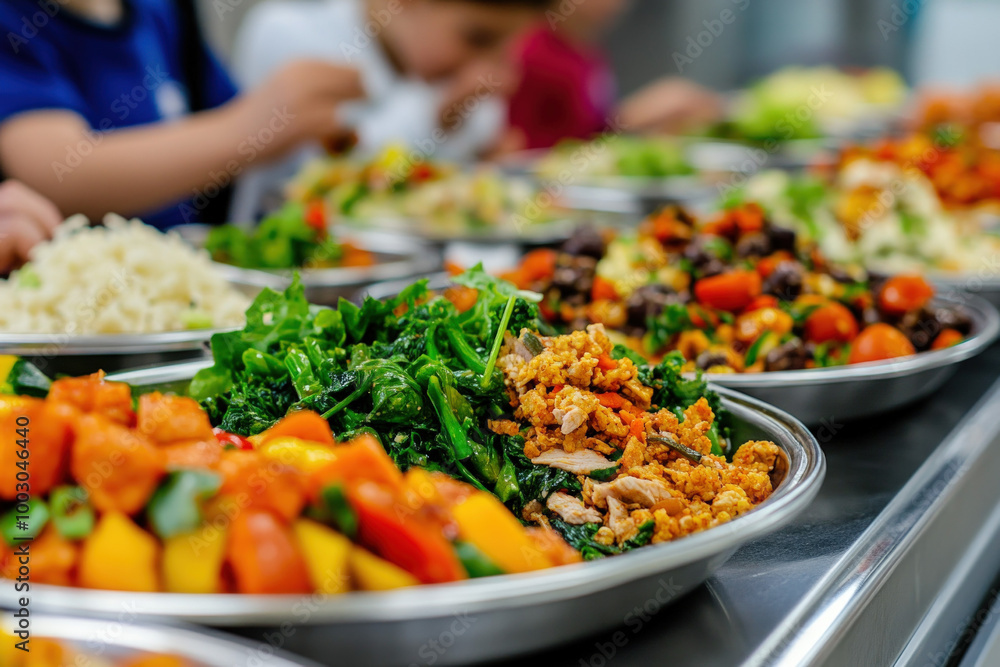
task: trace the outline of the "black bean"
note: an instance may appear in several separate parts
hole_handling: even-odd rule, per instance
[[[798,262],[788,261],[779,264],[765,280],[763,284],[763,292],[773,295],[780,299],[788,301],[795,299],[801,293],[804,276],[804,268]]]
[[[802,341],[796,337],[770,351],[765,358],[765,371],[797,370],[805,368],[809,355]]]
[[[727,357],[724,353],[716,351],[705,351],[698,355],[696,362],[697,367],[704,371],[715,366],[727,366],[729,365]]]
[[[590,226],[582,226],[577,228],[571,237],[565,241],[560,250],[567,254],[575,256],[588,256],[599,260],[604,256],[606,244],[603,237],[596,229]]]
[[[792,252],[796,251],[796,233],[792,230],[785,228],[771,225],[767,231],[771,246],[772,251],[784,250]]]
[[[768,256],[772,251],[772,246],[769,237],[762,233],[747,234],[740,238],[736,245],[736,253],[740,258],[761,257]]]

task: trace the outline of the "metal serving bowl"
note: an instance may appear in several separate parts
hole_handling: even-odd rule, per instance
[[[145,653],[165,653],[183,658],[193,667],[235,667],[256,665],[260,667],[319,667],[314,663],[291,656],[266,645],[262,645],[214,632],[176,625],[151,625],[134,622],[131,604],[119,609],[114,617],[102,619],[36,614],[31,615],[31,638],[40,637],[56,640],[77,647],[85,653],[92,653],[101,657],[98,663],[104,665],[103,660],[136,658]],[[0,627],[9,633],[14,630],[11,615],[6,613]]]
[[[948,349],[924,352],[897,360],[824,368],[755,373],[710,374],[706,376],[711,383],[745,393],[788,412],[809,425],[863,418],[892,410],[924,398],[940,387],[957,369],[957,364],[979,354],[995,341],[1000,331],[1000,315],[995,307],[981,297],[961,292],[948,292],[936,297],[935,304],[960,308],[972,318],[972,332],[966,340]],[[380,299],[392,297],[400,292],[408,283],[397,281],[372,286],[354,296],[356,301],[368,296]],[[429,275],[429,288],[439,290],[447,287],[451,282],[446,274]]]
[[[961,307],[972,319],[972,332],[966,340],[950,348],[924,352],[896,360],[858,364],[837,367],[747,374],[707,374],[709,382],[746,393],[789,412],[808,425],[857,419],[893,410],[928,396],[954,374],[958,363],[977,355],[993,343],[1000,331],[1000,315],[995,307],[981,298],[965,294],[938,296],[934,302],[943,306]]]
[[[430,246],[400,235],[369,230],[352,230],[344,233],[338,232],[338,237],[374,254],[375,262],[372,266],[312,269],[280,270],[248,269],[217,262],[213,264],[226,280],[251,297],[267,287],[281,292],[291,283],[294,274],[298,273],[307,298],[312,304],[335,305],[341,297],[347,298],[366,284],[409,277],[440,269],[442,262],[440,253]],[[185,225],[174,229],[187,241],[198,248],[203,248],[210,227],[206,225]]]
[[[628,623],[634,607],[665,606],[702,583],[744,543],[780,527],[808,505],[820,488],[826,462],[816,440],[804,426],[789,415],[738,393],[722,390],[723,405],[731,415],[733,443],[771,439],[786,455],[774,476],[776,487],[772,496],[753,511],[726,524],[671,542],[645,547],[617,557],[526,574],[508,575],[380,593],[357,592],[334,597],[302,596],[142,594],[33,585],[32,605],[39,611],[95,615],[115,614],[127,603],[142,619],[166,617],[221,627],[255,638],[280,636],[283,648],[327,663],[335,653],[337,664],[392,665],[424,663],[432,656],[435,664],[464,664],[512,656],[546,648]],[[165,368],[119,374],[112,379],[130,382],[138,391],[164,388],[183,390],[192,373],[203,364],[189,363]],[[0,588],[0,604],[12,604],[13,588]]]

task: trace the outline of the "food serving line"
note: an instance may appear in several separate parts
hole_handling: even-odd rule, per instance
[[[964,327],[956,341],[895,355],[898,359],[825,365],[826,348],[811,350],[815,365],[751,369],[760,340],[747,351],[746,364],[702,366],[732,418],[732,442],[773,441],[781,453],[768,472],[775,491],[758,509],[701,533],[627,555],[515,577],[497,577],[373,594],[307,595],[136,593],[45,585],[32,586],[33,612],[52,637],[85,644],[128,608],[131,635],[107,642],[113,653],[183,648],[196,664],[432,664],[645,665],[668,661],[674,665],[957,665],[975,667],[996,664],[1000,643],[996,586],[1000,577],[1000,463],[992,450],[1000,446],[1000,354],[996,280],[975,282],[955,274],[937,283],[939,295],[906,315],[930,313],[929,325]],[[320,170],[300,184],[303,198],[264,223],[270,233],[291,233],[287,256],[277,259],[261,244],[269,238],[194,227],[178,230],[190,246],[207,248],[222,282],[250,297],[266,287],[282,291],[299,273],[308,301],[351,309],[341,298],[391,298],[463,251],[501,271],[529,245],[552,245],[567,238],[583,216],[600,227],[629,227],[640,214],[683,192],[696,207],[710,189],[704,159],[674,165],[670,146],[623,145],[617,151],[635,151],[675,174],[623,175],[568,191],[573,218],[562,218],[556,207],[506,227],[488,214],[516,213],[518,200],[532,192],[486,173],[464,181],[458,217],[444,182],[427,188],[415,181],[413,196],[380,187],[368,165],[360,182],[331,183]],[[214,327],[193,299],[180,313],[193,331],[83,336],[58,341],[52,334],[0,334],[0,351],[48,363],[48,374],[137,368],[108,376],[140,392],[161,391],[187,395],[193,373],[212,364],[203,358]],[[368,222],[336,239],[330,238],[330,222],[349,207]],[[732,161],[746,147],[704,142],[715,164]],[[775,211],[811,186],[803,180],[774,195]],[[825,216],[834,199],[810,197],[811,215]],[[796,170],[817,160],[812,148],[807,157],[772,166]],[[454,285],[445,274],[432,274],[430,288],[442,291]],[[407,220],[435,219],[434,229],[410,229]],[[990,232],[981,232],[982,253],[999,246]],[[686,212],[666,222],[694,226]],[[0,606],[17,607],[18,600],[0,595]],[[800,218],[783,221],[803,234]],[[974,257],[969,248],[957,248],[955,257]],[[769,245],[768,228],[754,228]],[[962,291],[980,284],[980,297]],[[77,627],[68,615],[89,617]],[[310,240],[302,247],[303,220]]]
[[[994,664],[981,654],[958,661],[991,615],[978,614],[982,606],[996,600],[995,579],[1000,573],[1000,488],[996,483],[1000,465],[995,453],[1000,445],[1000,383],[1000,347],[994,346],[978,359],[964,363],[955,377],[931,398],[890,415],[844,424],[833,414],[813,432],[821,442],[828,462],[826,478],[816,501],[789,526],[741,548],[705,585],[648,621],[625,618],[619,635],[609,633],[531,658],[527,665],[602,665],[602,647],[615,655],[608,663],[628,667],[650,664],[669,655],[673,665],[898,665],[902,666],[959,665],[966,667]]]

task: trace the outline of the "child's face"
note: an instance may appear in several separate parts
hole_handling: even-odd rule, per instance
[[[424,80],[433,81],[451,76],[471,61],[498,53],[507,46],[511,39],[539,18],[542,12],[526,7],[509,6],[502,7],[462,0],[403,0],[404,10],[385,28],[384,37],[407,72]]]
[[[630,0],[587,0],[577,4],[575,8],[578,18],[587,23],[587,27],[596,28],[604,27],[616,20],[629,4]]]

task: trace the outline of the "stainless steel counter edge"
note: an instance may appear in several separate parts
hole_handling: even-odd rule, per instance
[[[987,451],[1000,435],[1000,385],[995,383],[968,415],[920,468],[854,545],[744,663],[749,666],[787,667],[824,664],[845,642],[859,620],[933,523],[962,491],[967,477],[973,476]],[[880,649],[893,655],[880,655],[881,661],[869,653],[865,664],[890,664],[903,648],[892,649],[894,637],[884,636]],[[895,613],[917,615],[903,639],[904,643],[932,603],[927,600],[925,609],[894,609]],[[973,530],[984,524],[973,517],[967,519]],[[886,625],[907,625],[885,623],[873,632],[886,632]],[[910,596],[925,599],[931,590]],[[886,446],[905,447],[906,443],[896,442]],[[944,586],[945,573],[938,585]],[[962,545],[955,545],[960,555]],[[982,511],[988,515],[989,506]]]

